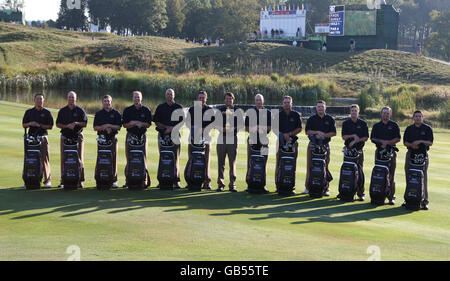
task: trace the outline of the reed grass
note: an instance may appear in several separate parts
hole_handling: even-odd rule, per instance
[[[234,93],[238,100],[246,100],[260,92],[270,99],[280,99],[286,95],[291,95],[295,100],[307,102],[322,99],[330,101],[332,96],[337,94],[340,90],[334,81],[327,81],[308,76],[295,76],[291,75],[279,76],[258,75],[252,75],[241,77],[223,77],[208,74],[198,75],[175,75],[164,73],[149,73],[125,71],[119,71],[100,67],[79,65],[67,63],[59,64],[53,63],[44,68],[38,68],[30,70],[23,70],[5,66],[0,69],[0,87],[7,90],[28,89],[42,90],[55,88],[70,89],[109,90],[119,92],[130,92],[137,89],[145,93],[160,93],[169,88],[174,88],[178,97],[183,98],[194,98],[198,90],[205,90],[213,97],[222,97],[226,92],[230,91]]]

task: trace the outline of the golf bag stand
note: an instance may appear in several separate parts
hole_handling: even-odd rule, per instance
[[[63,161],[64,165],[62,178],[62,182],[65,190],[73,190],[77,189],[80,185],[81,175],[81,165],[79,157],[78,148],[78,140],[76,136],[72,137],[64,137],[63,144]]]
[[[26,189],[31,190],[36,189],[40,189],[43,175],[43,169],[41,161],[41,144],[42,140],[40,136],[32,136],[27,134],[27,129],[25,129],[24,140],[24,163],[22,176]]]
[[[347,202],[354,202],[354,197],[359,187],[361,187],[364,183],[364,176],[363,171],[361,167],[358,163],[362,153],[362,151],[355,148],[351,149],[345,146],[343,150],[344,154],[344,161],[341,167],[338,191],[340,200]]]
[[[107,190],[111,189],[115,179],[114,180],[115,169],[113,161],[113,155],[115,147],[115,142],[114,137],[100,135],[97,139],[97,146],[98,150],[95,174],[96,186],[98,190]]]
[[[405,191],[404,198],[405,202],[403,206],[410,210],[419,210],[424,199],[424,175],[426,159],[426,149],[425,152],[418,152],[420,153],[412,152],[410,154],[410,164],[409,168],[407,172],[407,183]]]
[[[126,178],[127,185],[129,190],[141,190],[149,187],[151,183],[148,171],[147,172],[145,157],[145,148],[146,136],[143,134],[139,136],[135,135],[130,135],[127,140],[128,144],[128,157],[127,170],[125,174]]]
[[[187,183],[187,188],[192,191],[201,191],[202,184],[204,183],[206,176],[206,158],[205,153],[206,149],[206,145],[203,141],[199,144],[193,144],[193,140],[190,145],[191,154],[186,165],[184,173],[185,179]]]
[[[176,164],[177,158],[177,146],[173,142],[170,135],[164,135],[160,132],[158,139],[160,154],[158,170],[157,178],[159,182],[160,189],[173,189],[178,179],[178,172]]]
[[[295,136],[291,137],[291,141],[279,147],[278,160],[278,164],[279,166],[277,170],[278,172],[275,178],[276,180],[276,187],[278,195],[293,195],[295,192],[295,187],[296,167],[297,159],[298,143],[297,141],[298,137]]]
[[[265,190],[266,182],[266,169],[267,155],[262,155],[261,153],[263,146],[256,144],[248,144],[250,153],[250,160],[248,169],[246,177],[247,187],[247,191],[250,193],[266,193],[266,188]]]

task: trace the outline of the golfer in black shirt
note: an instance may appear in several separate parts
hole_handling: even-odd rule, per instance
[[[377,148],[385,149],[388,145],[395,146],[401,140],[400,129],[399,125],[395,122],[390,119],[392,115],[392,109],[389,107],[384,107],[381,112],[381,121],[375,124],[372,129],[370,137],[373,142],[377,144]],[[392,159],[390,163],[390,179],[391,187],[390,194],[388,195],[389,205],[395,205],[395,180],[396,160],[397,154],[395,150],[394,150]]]
[[[307,121],[306,128],[305,127],[306,134],[310,139],[314,139],[320,144],[325,145],[327,151],[326,160],[326,169],[328,175],[329,171],[328,167],[330,160],[330,148],[329,143],[332,137],[336,136],[336,129],[335,122],[334,118],[326,113],[326,105],[325,101],[319,100],[316,106],[316,114],[310,117]],[[308,145],[307,152],[307,170],[305,184],[305,189],[301,194],[305,194],[309,193],[309,188],[308,190],[310,167],[312,158],[312,150],[314,150],[314,144],[311,140]],[[329,196],[329,186],[324,192],[324,196]],[[332,181],[332,177],[328,177],[328,182]]]
[[[350,106],[350,115],[351,117],[344,121],[342,125],[342,138],[345,142],[345,146],[349,149],[355,148],[361,152],[357,163],[362,169],[364,161],[364,153],[363,148],[365,144],[369,137],[368,128],[367,123],[363,120],[359,118],[360,110],[358,104],[354,104]],[[357,195],[359,201],[364,201],[364,183],[360,186],[358,185]]]
[[[179,117],[177,121],[172,121],[172,114],[176,111],[178,112],[174,113],[181,115],[183,108],[181,105],[175,102],[175,93],[173,89],[168,89],[165,94],[165,98],[166,102],[159,105],[157,108],[153,117],[153,120],[157,127],[166,129],[162,135],[159,131],[159,137],[163,135],[171,135],[174,127],[184,120],[184,115]],[[177,182],[175,185],[175,188],[181,188],[180,183],[180,171],[179,167],[180,149],[180,142],[174,143],[177,155],[176,158]],[[180,135],[178,131],[177,133],[178,137]]]
[[[225,105],[221,106],[217,108],[217,115],[221,115],[222,119],[222,124],[216,123],[216,128],[219,132],[218,140],[216,146],[218,158],[218,187],[217,191],[223,191],[225,186],[224,179],[225,160],[228,155],[229,162],[229,175],[230,181],[228,186],[230,192],[237,192],[235,182],[237,178],[236,168],[236,164],[238,149],[238,136],[237,138],[238,131],[244,127],[244,112],[236,107],[234,103],[235,98],[233,93],[227,92],[224,97]]]
[[[199,91],[197,94],[197,100],[195,101],[193,106],[189,108],[186,120],[186,125],[190,130],[190,141],[198,144],[200,140],[205,140],[205,160],[206,164],[205,171],[205,181],[202,187],[202,189],[212,190],[210,184],[211,180],[210,171],[210,134],[209,136],[210,129],[208,129],[215,119],[214,114],[214,110],[211,106],[207,105],[207,100],[208,96],[206,91]],[[188,156],[191,157],[192,153],[191,147],[189,144],[188,149]]]
[[[292,109],[293,103],[292,97],[286,95],[283,99],[283,108],[281,112],[280,110],[279,117],[279,146],[283,146],[287,142],[291,141],[291,136],[295,136],[299,134],[302,130],[302,123],[300,114]]]
[[[428,210],[428,203],[429,205],[428,196],[427,173],[429,162],[429,157],[428,153],[429,147],[433,145],[434,138],[432,129],[428,124],[423,123],[424,117],[422,111],[415,111],[413,116],[414,124],[407,127],[404,133],[403,142],[404,140],[404,145],[408,148],[408,152],[406,154],[405,165],[405,169],[406,181],[410,165],[410,161],[411,153],[415,152],[424,153],[426,157],[425,159],[424,174],[424,196],[422,205],[422,209]]]
[[[116,136],[122,125],[121,114],[116,109],[112,108],[112,97],[109,95],[105,95],[102,99],[102,103],[103,109],[99,111],[95,114],[94,122],[93,126],[98,135],[104,135],[108,139],[112,139],[113,143],[113,152],[112,150],[114,173],[114,177],[113,188],[118,188],[117,179],[117,158],[118,144]]]
[[[41,154],[41,161],[43,169],[44,181],[44,188],[51,188],[51,174],[49,158],[49,151],[48,134],[47,130],[51,130],[53,126],[54,121],[52,115],[50,111],[43,107],[45,99],[43,94],[36,94],[34,98],[34,102],[35,106],[25,112],[22,123],[23,128],[28,129],[28,135],[37,136],[41,136],[41,146],[40,150]]]
[[[80,182],[80,187],[83,188],[83,182],[85,181],[84,172],[84,137],[82,133],[83,129],[87,126],[87,116],[84,110],[76,104],[77,100],[77,95],[74,91],[70,91],[67,96],[68,105],[59,110],[58,115],[56,122],[56,126],[61,129],[60,148],[61,146],[61,175],[63,174],[64,168],[63,150],[64,144],[64,139],[69,138],[77,139],[78,145],[78,149],[77,149],[80,162],[81,177]],[[62,187],[62,184],[59,185]]]
[[[280,147],[291,141],[291,137],[298,135],[302,130],[302,123],[300,113],[293,110],[293,100],[291,96],[284,96],[283,99],[282,109],[279,113],[278,118],[279,126],[277,151],[276,156],[276,163],[275,178],[278,178],[279,173],[280,161]],[[298,149],[295,149],[294,158],[297,162],[298,154]],[[292,195],[294,195],[296,191],[292,190]],[[276,122],[276,120],[273,121]]]
[[[267,166],[268,152],[268,148],[269,140],[267,135],[271,130],[271,111],[264,107],[264,96],[258,93],[255,97],[255,107],[251,108],[246,111],[245,124],[245,128],[248,133],[249,131],[249,136],[247,140],[247,171],[249,171],[251,162],[251,146],[254,145],[260,149],[260,155],[264,156],[265,162],[265,167]],[[268,191],[264,186],[264,191],[268,193]],[[264,152],[263,147],[265,150]]]
[[[125,142],[125,150],[127,162],[128,164],[128,153],[129,149],[128,144],[128,140],[131,135],[139,136],[143,135],[145,136],[144,157],[146,162],[147,145],[147,141],[146,134],[147,130],[151,125],[152,119],[151,110],[147,107],[142,104],[142,93],[138,91],[133,91],[133,102],[134,104],[124,109],[123,113],[122,118],[123,127],[127,129],[126,141]],[[128,167],[126,164],[125,171],[126,175]],[[126,183],[123,187],[127,187]]]

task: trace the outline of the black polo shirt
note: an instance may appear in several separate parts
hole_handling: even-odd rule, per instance
[[[138,110],[134,104],[130,106],[125,108],[123,112],[122,119],[122,123],[124,124],[128,123],[132,121],[138,121],[146,123],[151,124],[152,120],[151,110],[147,107],[143,105],[142,105]],[[145,134],[147,130],[145,127],[139,128],[137,126],[127,129],[127,133],[128,132],[132,134],[139,135]]]
[[[52,115],[50,111],[44,108],[41,108],[41,110],[37,110],[36,107],[34,107],[27,110],[26,111],[23,117],[23,120],[22,124],[28,123],[33,121],[43,125],[53,125],[54,121]],[[36,135],[43,136],[48,135],[48,131],[39,127],[29,127],[28,132],[29,135]]]
[[[68,105],[59,110],[58,115],[56,122],[58,124],[68,125],[74,122],[86,122],[87,124],[88,119],[84,109],[83,109],[77,105],[75,105],[75,107],[71,110]],[[66,128],[61,130],[61,134],[66,137],[77,137],[83,130],[82,126],[76,125],[73,130]]]
[[[97,126],[101,126],[107,124],[122,126],[122,118],[120,112],[113,108],[109,110],[109,112],[104,109],[101,110],[96,113],[94,119],[94,127]],[[98,131],[97,133],[98,135],[105,134],[106,136],[107,132],[105,131]],[[115,136],[118,132],[113,130],[111,134],[111,136]]]
[[[330,115],[326,114],[322,118],[317,114],[316,114],[308,118],[305,131],[309,131],[310,130],[315,131],[319,131],[325,133],[325,134],[333,132],[336,133],[336,129],[335,122],[334,118]],[[323,142],[324,144],[328,143],[331,139],[332,138],[325,138]]]
[[[268,127],[271,127],[272,118],[271,115],[271,111],[266,108],[259,109],[255,106],[255,107],[251,108],[246,111],[245,121],[245,125],[246,127],[250,127],[250,119],[255,117],[252,116],[256,115],[256,126],[259,127],[261,119],[265,117],[266,121],[265,120],[265,125]],[[257,144],[261,144],[260,135],[258,132],[252,134],[256,134],[256,140]],[[264,109],[266,113],[266,116],[260,116],[260,113],[261,115]],[[271,129],[267,128],[267,133],[269,133]],[[250,133],[249,136],[255,136]],[[254,123],[254,120],[252,120],[252,123]]]
[[[280,110],[279,113],[279,131],[284,134],[285,133],[289,133],[294,130],[300,128],[302,128],[302,122],[300,114],[301,113],[291,110],[288,116],[284,110]]]
[[[229,114],[233,114],[233,132],[234,136],[237,136],[238,130],[238,126],[239,124],[243,125],[244,123],[244,117],[242,114],[242,118],[243,119],[239,120],[241,118],[239,114],[236,114],[236,111],[238,111],[237,107],[233,105],[233,107],[228,111],[227,112],[227,107],[226,105],[222,105],[217,108],[217,114],[221,114],[222,116],[223,125],[221,129],[223,133],[223,138],[227,137],[226,136],[226,132],[227,128],[231,128],[231,124],[232,125],[230,120],[227,119],[231,118],[226,116]]]
[[[212,115],[211,120],[212,121],[205,121],[204,118],[205,112],[209,110],[214,110],[211,106],[207,105],[206,105],[202,107],[202,128],[204,129],[209,125],[214,122],[215,118],[214,114]],[[189,108],[188,113],[190,119],[191,125],[190,123],[191,128],[194,124],[194,106],[193,106]],[[208,118],[209,120],[209,117]]]
[[[372,129],[370,137],[371,139],[390,140],[397,138],[401,139],[400,130],[399,124],[391,120],[389,120],[387,124],[385,124],[381,121],[375,124]]]
[[[342,136],[347,135],[351,135],[355,134],[360,138],[366,137],[368,138],[369,136],[368,127],[367,123],[363,120],[359,118],[358,118],[356,122],[353,122],[351,118],[349,118],[343,122],[342,127]],[[362,144],[358,146],[361,148],[365,146],[365,142],[359,142]],[[350,141],[347,143],[349,143],[354,139],[350,139],[345,142]]]
[[[262,110],[266,110],[266,126],[270,127],[271,125],[272,118],[271,115],[271,111],[264,107],[260,110],[255,107],[254,107],[252,108],[251,108],[246,111],[245,124],[246,127],[249,127],[250,123],[250,117],[253,111],[256,112],[256,125],[259,126],[260,124],[260,113]]]
[[[164,125],[173,127],[177,125],[179,123],[183,121],[184,117],[179,117],[179,121],[173,121],[171,120],[173,112],[176,110],[181,109],[182,111],[183,107],[179,104],[177,103],[173,103],[170,107],[166,102],[164,103],[159,105],[157,108],[153,117],[153,122],[158,122],[164,124]]]
[[[420,127],[415,126],[415,124],[411,125],[407,127],[404,133],[404,142],[413,143],[414,141],[421,140],[433,142],[434,138],[432,129],[429,125],[422,123]],[[429,149],[428,145],[427,147],[427,151]]]

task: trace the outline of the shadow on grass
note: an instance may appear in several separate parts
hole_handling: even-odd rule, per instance
[[[0,216],[17,214],[12,220],[27,219],[44,215],[61,213],[61,217],[65,218],[99,212],[105,212],[112,215],[120,213],[155,207],[163,208],[163,212],[180,212],[194,210],[209,210],[211,216],[220,216],[243,215],[254,221],[281,218],[296,220],[291,224],[302,224],[312,222],[318,222],[339,223],[370,220],[374,219],[404,215],[408,213],[400,207],[396,208],[385,206],[376,208],[366,202],[344,203],[334,198],[311,199],[307,196],[299,195],[288,197],[281,197],[274,193],[263,195],[253,195],[242,192],[237,193],[221,192],[190,192],[184,189],[169,191],[153,189],[142,191],[131,191],[124,189],[101,191],[91,188],[71,192],[58,189],[27,191],[22,188],[0,189]]]

